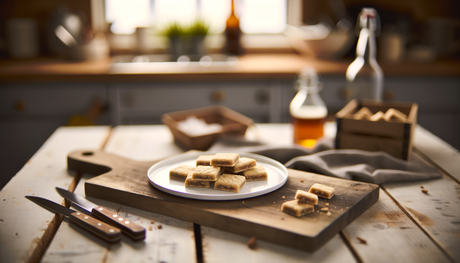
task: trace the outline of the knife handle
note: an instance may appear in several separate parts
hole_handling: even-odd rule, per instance
[[[121,231],[111,225],[105,223],[85,214],[78,212],[73,212],[69,217],[70,222],[74,223],[95,235],[110,243],[114,243],[121,240]]]
[[[102,220],[120,229],[124,233],[134,240],[137,241],[145,239],[146,232],[145,228],[130,221],[120,216],[115,212],[109,209],[105,208],[99,206],[92,209],[92,214]]]

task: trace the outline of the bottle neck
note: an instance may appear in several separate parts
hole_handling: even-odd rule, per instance
[[[369,30],[368,28],[364,28],[360,31],[356,52],[356,56],[362,58],[365,62],[372,63],[376,61],[376,50],[375,35],[373,30]]]

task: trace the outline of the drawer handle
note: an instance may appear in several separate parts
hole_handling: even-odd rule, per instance
[[[220,90],[217,90],[211,93],[211,101],[217,103],[223,102],[224,101],[226,97],[226,93],[224,91]]]
[[[26,107],[26,102],[23,100],[18,100],[14,105],[14,107],[16,111],[21,112],[25,111]]]
[[[391,89],[385,89],[384,92],[384,100],[390,101],[395,100],[395,94],[393,90]]]

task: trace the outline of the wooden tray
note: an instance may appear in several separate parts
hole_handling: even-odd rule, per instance
[[[79,171],[100,175],[89,180],[85,184],[86,195],[181,219],[190,222],[246,236],[312,252],[318,249],[376,202],[379,197],[379,189],[378,185],[347,180],[294,170],[288,168],[289,177],[285,185],[279,189],[265,195],[244,200],[226,201],[211,201],[195,200],[171,195],[158,190],[151,186],[147,177],[147,171],[155,162],[143,162],[135,161],[101,151],[83,150],[71,153],[68,157],[68,168]],[[280,211],[283,202],[294,199],[295,194],[298,189],[308,190],[313,183],[320,183],[335,188],[336,194],[332,199],[328,200],[320,198],[314,212],[300,218],[294,217]],[[320,209],[328,207],[330,214]]]

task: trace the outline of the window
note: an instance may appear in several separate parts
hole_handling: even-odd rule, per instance
[[[215,34],[222,33],[225,28],[225,23],[231,11],[231,0],[132,0],[128,1],[124,0],[106,0],[106,17],[107,21],[112,23],[111,31],[117,34],[131,34],[135,32],[136,27],[142,27],[153,26],[160,27],[172,22],[177,22],[183,24],[187,24],[197,18],[201,18],[211,25],[210,32]],[[240,19],[240,27],[244,33],[281,33],[285,29],[286,21],[286,0],[235,0],[235,6],[237,15]]]

